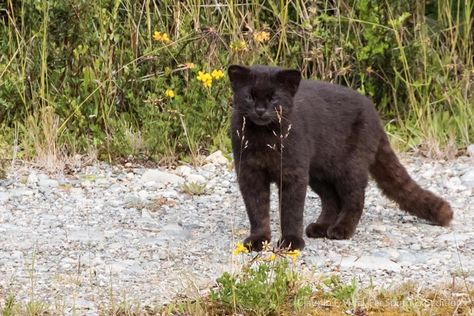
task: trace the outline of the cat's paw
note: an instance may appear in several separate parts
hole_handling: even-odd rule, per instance
[[[340,240],[349,239],[354,235],[355,229],[354,228],[343,225],[335,225],[337,226],[332,226],[328,228],[327,233],[327,237],[330,239]]]
[[[282,249],[297,250],[302,250],[305,246],[305,242],[303,238],[297,236],[291,235],[287,236],[285,236],[281,238],[278,242],[278,247]]]
[[[307,226],[305,231],[308,238],[322,238],[327,237],[327,235],[328,225],[317,223],[312,223]]]
[[[248,250],[253,251],[258,251],[256,252],[262,251],[264,242],[265,243],[270,243],[271,238],[265,235],[250,235],[250,236],[246,238],[243,242],[244,245]]]

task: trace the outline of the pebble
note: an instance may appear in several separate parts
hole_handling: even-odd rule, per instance
[[[0,184],[0,293],[14,293],[17,300],[27,302],[31,297],[64,307],[64,313],[95,314],[112,300],[118,303],[125,297],[144,306],[159,306],[192,289],[194,284],[211,284],[223,271],[233,271],[241,258],[232,257],[232,248],[247,235],[249,224],[234,172],[222,153],[215,153],[206,158],[203,167],[179,166],[174,170],[141,168],[131,164],[127,166],[112,166],[102,163],[78,168],[78,172],[69,176],[45,175],[41,170],[25,167],[11,170],[9,177]],[[450,202],[455,212],[453,224],[447,228],[430,225],[398,209],[397,205],[382,195],[372,181],[367,188],[364,213],[353,238],[346,241],[305,238],[306,246],[297,266],[304,272],[331,275],[336,271],[346,283],[356,278],[359,285],[392,286],[408,281],[424,286],[450,281],[462,269],[468,273],[466,280],[474,280],[474,196],[471,183],[473,175],[473,160],[469,157],[460,157],[450,161],[437,161],[411,156],[402,156],[401,160],[421,186],[432,189]],[[309,190],[305,210],[305,225],[315,220],[320,211],[320,199]],[[271,226],[275,242],[279,236],[278,200],[276,187],[272,185]],[[206,183],[206,194],[191,197],[178,187],[185,182]],[[5,296],[0,295],[0,307],[4,302]],[[62,302],[56,301],[59,292]],[[34,274],[34,289],[31,278]]]
[[[198,174],[191,174],[187,176],[187,182],[191,183],[204,184],[208,181],[206,179],[205,177]]]
[[[361,257],[350,256],[342,258],[340,265],[341,267],[346,269],[351,268],[358,268],[366,270],[394,271],[400,271],[401,268],[400,265],[394,262],[387,258],[380,257],[374,256],[363,256]]]
[[[467,151],[467,152],[470,157],[474,157],[474,144],[470,144],[469,146],[468,144]]]
[[[8,201],[9,197],[10,199],[10,194],[7,192],[0,192],[0,203],[2,203]]]
[[[212,164],[220,165],[224,165],[228,163],[229,161],[225,157],[222,152],[223,151],[218,150],[207,157],[205,158],[205,162]]]
[[[154,182],[158,184],[168,184],[176,185],[184,183],[184,178],[174,174],[166,172],[156,169],[151,169],[146,171],[145,171],[141,177],[142,184],[143,183],[147,183]]]
[[[472,169],[467,171],[466,173],[461,176],[460,181],[465,186],[469,188],[474,188],[474,164],[473,162],[473,167]]]
[[[177,174],[183,177],[188,177],[193,172],[192,168],[186,165],[181,165],[183,166],[178,166],[175,171],[176,171]]]

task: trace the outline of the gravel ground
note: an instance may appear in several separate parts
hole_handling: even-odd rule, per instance
[[[23,301],[38,299],[57,305],[66,312],[74,311],[94,315],[103,306],[115,302],[140,302],[141,306],[162,304],[177,296],[201,293],[211,286],[218,275],[235,267],[231,253],[235,242],[245,238],[248,222],[233,171],[219,153],[209,156],[206,164],[198,168],[182,166],[174,170],[149,169],[134,165],[114,166],[99,163],[81,168],[67,175],[47,175],[39,170],[23,166],[14,168],[7,179],[0,182],[0,303],[10,294]],[[411,280],[425,286],[463,278],[474,284],[474,158],[462,157],[449,161],[435,161],[405,155],[402,160],[413,177],[423,186],[445,197],[451,203],[456,215],[450,228],[443,228],[430,225],[399,210],[395,204],[384,198],[372,182],[366,192],[365,211],[354,238],[345,242],[320,239],[306,239],[307,244],[299,264],[307,273],[326,274],[337,272],[346,280],[356,279],[361,284],[373,283],[385,287]],[[309,191],[305,212],[305,225],[315,219],[320,209],[319,198]],[[206,183],[205,194],[199,196],[183,193],[182,182]],[[278,222],[275,189],[273,186],[272,212],[274,239],[278,236]]]

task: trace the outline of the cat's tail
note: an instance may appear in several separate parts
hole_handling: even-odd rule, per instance
[[[418,217],[430,221],[435,224],[442,226],[448,226],[453,217],[453,212],[448,202],[429,191],[421,188],[408,174],[406,170],[400,162],[390,146],[389,142],[385,134],[379,145],[375,161],[370,168],[370,172],[385,195],[399,204],[400,208]]]

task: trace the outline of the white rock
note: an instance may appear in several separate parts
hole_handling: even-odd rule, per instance
[[[37,183],[39,179],[38,178],[37,174],[34,172],[33,172],[29,174],[27,179],[27,183],[31,185],[32,184],[33,184]]]
[[[192,168],[188,167],[190,166],[183,165],[182,166],[178,166],[176,169],[176,173],[181,176],[185,177],[189,176],[192,172]]]
[[[468,153],[470,157],[474,157],[474,144],[470,144],[467,148],[467,153]]]
[[[192,174],[187,177],[187,182],[190,183],[194,183],[203,184],[207,182],[206,178],[200,175],[196,174]]]
[[[228,163],[228,161],[220,150],[218,150],[207,157],[205,158],[205,162],[219,165],[223,165]]]
[[[463,185],[469,188],[474,188],[474,166],[472,169],[468,171],[463,175],[461,177],[461,179],[460,179]]]
[[[45,179],[40,179],[38,183],[38,186],[43,187],[57,187],[59,186],[59,182],[56,180],[47,178]]]
[[[145,190],[141,190],[138,192],[138,196],[143,199],[147,199],[149,196],[148,192]]]
[[[358,268],[366,270],[379,270],[396,271],[400,271],[401,268],[400,265],[394,262],[387,258],[371,256],[363,256],[359,258],[355,258],[354,256],[350,256],[342,258],[341,263],[341,267],[346,268]]]
[[[445,187],[452,190],[460,190],[464,189],[461,179],[458,177],[452,177],[447,181],[445,183]]]
[[[14,197],[26,196],[30,196],[34,194],[35,192],[35,191],[27,189],[21,188],[19,188],[11,191],[11,195]]]
[[[147,183],[152,181],[158,184],[164,184],[169,183],[175,185],[184,183],[184,178],[181,177],[177,175],[161,171],[157,169],[151,169],[149,170],[148,170],[142,175],[141,180],[142,183]]]
[[[99,241],[103,240],[104,236],[105,235],[101,232],[96,230],[90,230],[88,231],[84,229],[85,230],[77,230],[70,232],[69,236],[69,240],[76,241],[86,242],[95,241]]]
[[[8,201],[10,197],[10,194],[7,192],[0,192],[0,203]]]

